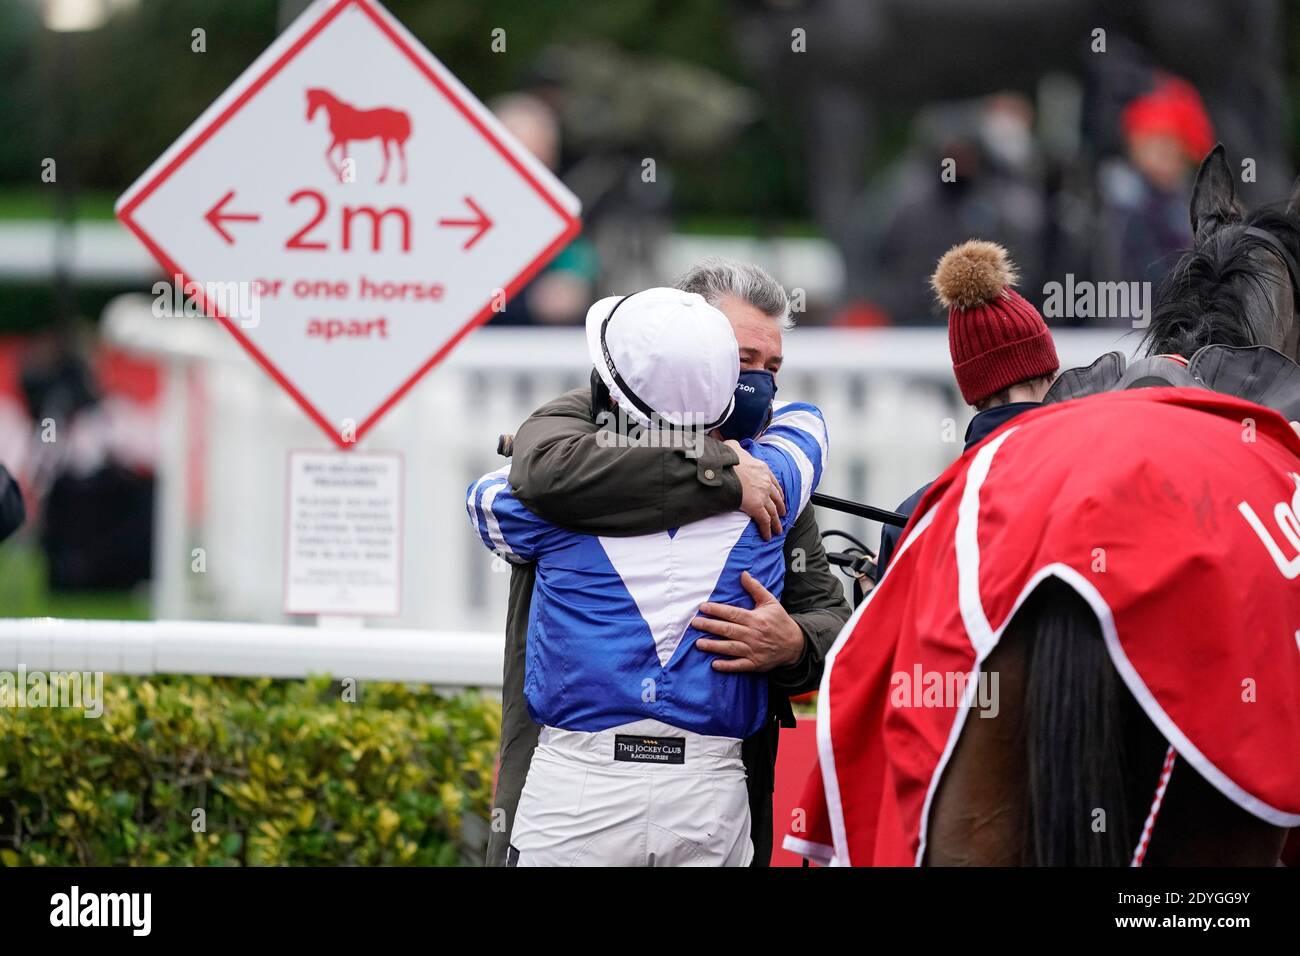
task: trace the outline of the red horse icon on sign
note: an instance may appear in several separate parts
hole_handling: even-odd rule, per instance
[[[399,110],[388,108],[361,110],[354,108],[324,89],[307,89],[307,121],[311,121],[317,111],[322,107],[326,110],[332,140],[324,155],[331,168],[342,182],[344,171],[342,165],[334,160],[333,154],[336,149],[341,150],[342,162],[348,161],[348,142],[371,139],[380,139],[383,150],[384,166],[378,182],[385,182],[390,164],[390,144],[395,145],[402,165],[400,182],[405,183],[407,170],[404,146],[411,133],[411,123],[408,114]]]

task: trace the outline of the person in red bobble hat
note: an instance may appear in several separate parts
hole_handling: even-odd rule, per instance
[[[1215,142],[1214,129],[1200,96],[1192,85],[1176,76],[1157,72],[1152,90],[1129,101],[1119,117],[1125,144],[1125,157],[1103,167],[1098,181],[1104,209],[1096,243],[1099,255],[1092,277],[1099,280],[1155,281],[1167,271],[1171,258],[1189,245],[1192,238],[1186,213],[1194,173]],[[1109,316],[1104,324],[1122,326],[1139,316]]]
[[[970,239],[943,254],[930,282],[939,300],[948,310],[949,343],[955,378],[964,401],[977,410],[965,433],[965,448],[969,449],[1011,419],[1040,405],[1055,379],[1060,365],[1053,337],[1038,309],[1013,289],[1018,274],[1006,249],[996,243]],[[883,574],[898,543],[901,529],[884,525],[877,561],[878,576]],[[898,512],[910,515],[929,486],[929,482],[899,505]]]
[[[1122,112],[1121,121],[1131,161],[1153,184],[1166,191],[1173,191],[1183,186],[1190,172],[1215,145],[1214,130],[1198,93],[1190,83],[1169,74],[1158,74],[1154,90],[1129,102]]]

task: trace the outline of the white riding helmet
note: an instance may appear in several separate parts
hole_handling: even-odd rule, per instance
[[[625,296],[610,296],[595,302],[586,315],[586,335],[591,362],[622,411],[643,426],[651,426],[653,415],[673,425],[708,430],[721,424],[732,411],[739,372],[738,345],[729,320],[699,295],[669,288],[653,288]]]

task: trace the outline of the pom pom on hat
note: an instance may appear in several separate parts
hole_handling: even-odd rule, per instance
[[[931,284],[941,303],[948,308],[967,309],[993,301],[1002,295],[1008,286],[1014,285],[1019,278],[1005,248],[995,243],[981,240],[969,240],[952,248],[942,256],[931,279]]]
[[[1060,367],[1050,330],[1038,310],[1011,287],[1019,277],[1006,249],[994,242],[971,240],[955,246],[942,256],[930,281],[941,302],[948,308],[948,332],[955,377],[965,400],[974,406],[1012,385],[1050,374]]]

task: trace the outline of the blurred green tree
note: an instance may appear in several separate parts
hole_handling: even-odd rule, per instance
[[[125,189],[277,36],[280,8],[275,0],[142,0],[114,17],[101,29],[65,38],[74,48],[75,75],[66,78],[77,100],[76,121],[70,144],[80,187],[112,193]],[[572,0],[521,3],[516,0],[391,0],[386,6],[478,96],[486,100],[535,80],[543,52],[556,48],[610,49],[628,55],[656,80],[672,75],[690,82],[729,81],[714,87],[748,85],[731,44],[729,5],[723,0],[635,0],[608,3]],[[779,133],[783,120],[752,109],[735,125],[745,127],[720,150],[671,153],[672,144],[649,140],[644,146],[669,152],[656,155],[661,166],[670,162],[680,207],[706,216],[804,215],[804,204],[794,151]],[[0,4],[0,129],[0,186],[38,186],[42,158],[51,154],[58,114],[51,106],[55,64],[53,37],[44,31],[35,2]],[[191,32],[198,27],[206,32],[206,52],[191,52]],[[506,52],[492,52],[493,30],[505,30]],[[686,127],[691,118],[682,111],[679,122]]]

